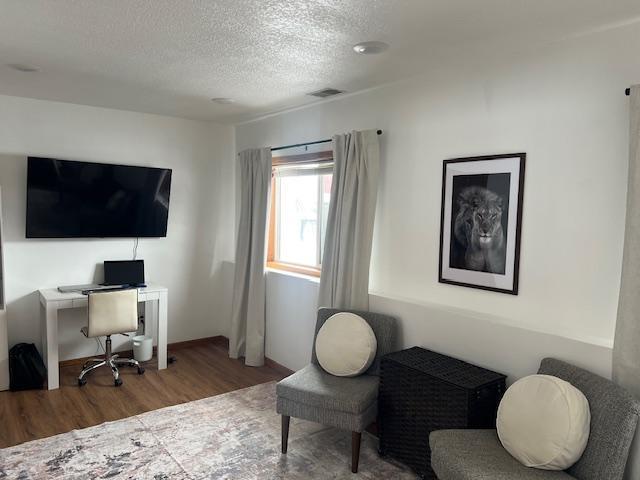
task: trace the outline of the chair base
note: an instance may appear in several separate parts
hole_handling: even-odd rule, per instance
[[[90,359],[83,365],[83,369],[78,377],[78,384],[80,387],[86,384],[87,381],[86,376],[92,371],[101,367],[110,367],[114,379],[114,385],[118,386],[122,385],[122,381],[120,377],[118,366],[127,366],[136,367],[140,375],[144,373],[144,369],[137,360],[121,358],[116,354],[111,354],[111,341],[110,336],[107,336],[105,352],[105,356],[102,358],[94,358]]]

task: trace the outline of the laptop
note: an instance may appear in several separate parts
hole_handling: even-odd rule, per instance
[[[130,261],[104,261],[104,286],[116,286],[145,287],[144,263],[144,260],[134,260]]]

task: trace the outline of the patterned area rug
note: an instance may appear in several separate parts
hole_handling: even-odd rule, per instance
[[[280,455],[280,418],[275,412],[275,383],[272,382],[229,393],[154,411],[125,419],[51,437],[0,450],[0,479],[38,480],[43,479],[151,479],[155,480],[246,479],[416,479],[414,475],[402,467],[382,460],[377,453],[377,439],[367,434],[363,435],[359,474],[350,474],[350,433],[300,420],[291,419],[288,455]]]

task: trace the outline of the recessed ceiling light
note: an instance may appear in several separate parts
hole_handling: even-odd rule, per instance
[[[389,48],[389,45],[386,43],[378,41],[368,41],[359,43],[353,46],[353,49],[356,53],[368,55],[373,54],[378,54],[383,52]]]
[[[31,73],[40,71],[40,69],[36,67],[28,65],[22,64],[7,64],[8,67],[14,70],[19,71],[25,73]]]
[[[212,98],[211,101],[215,103],[220,104],[226,105],[235,103],[235,100],[231,98],[223,97],[215,97],[217,98]]]

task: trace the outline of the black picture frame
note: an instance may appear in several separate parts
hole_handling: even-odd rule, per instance
[[[439,283],[454,285],[514,295],[518,295],[519,288],[520,256],[526,159],[526,153],[512,153],[448,159],[443,161],[442,193],[439,258]]]

